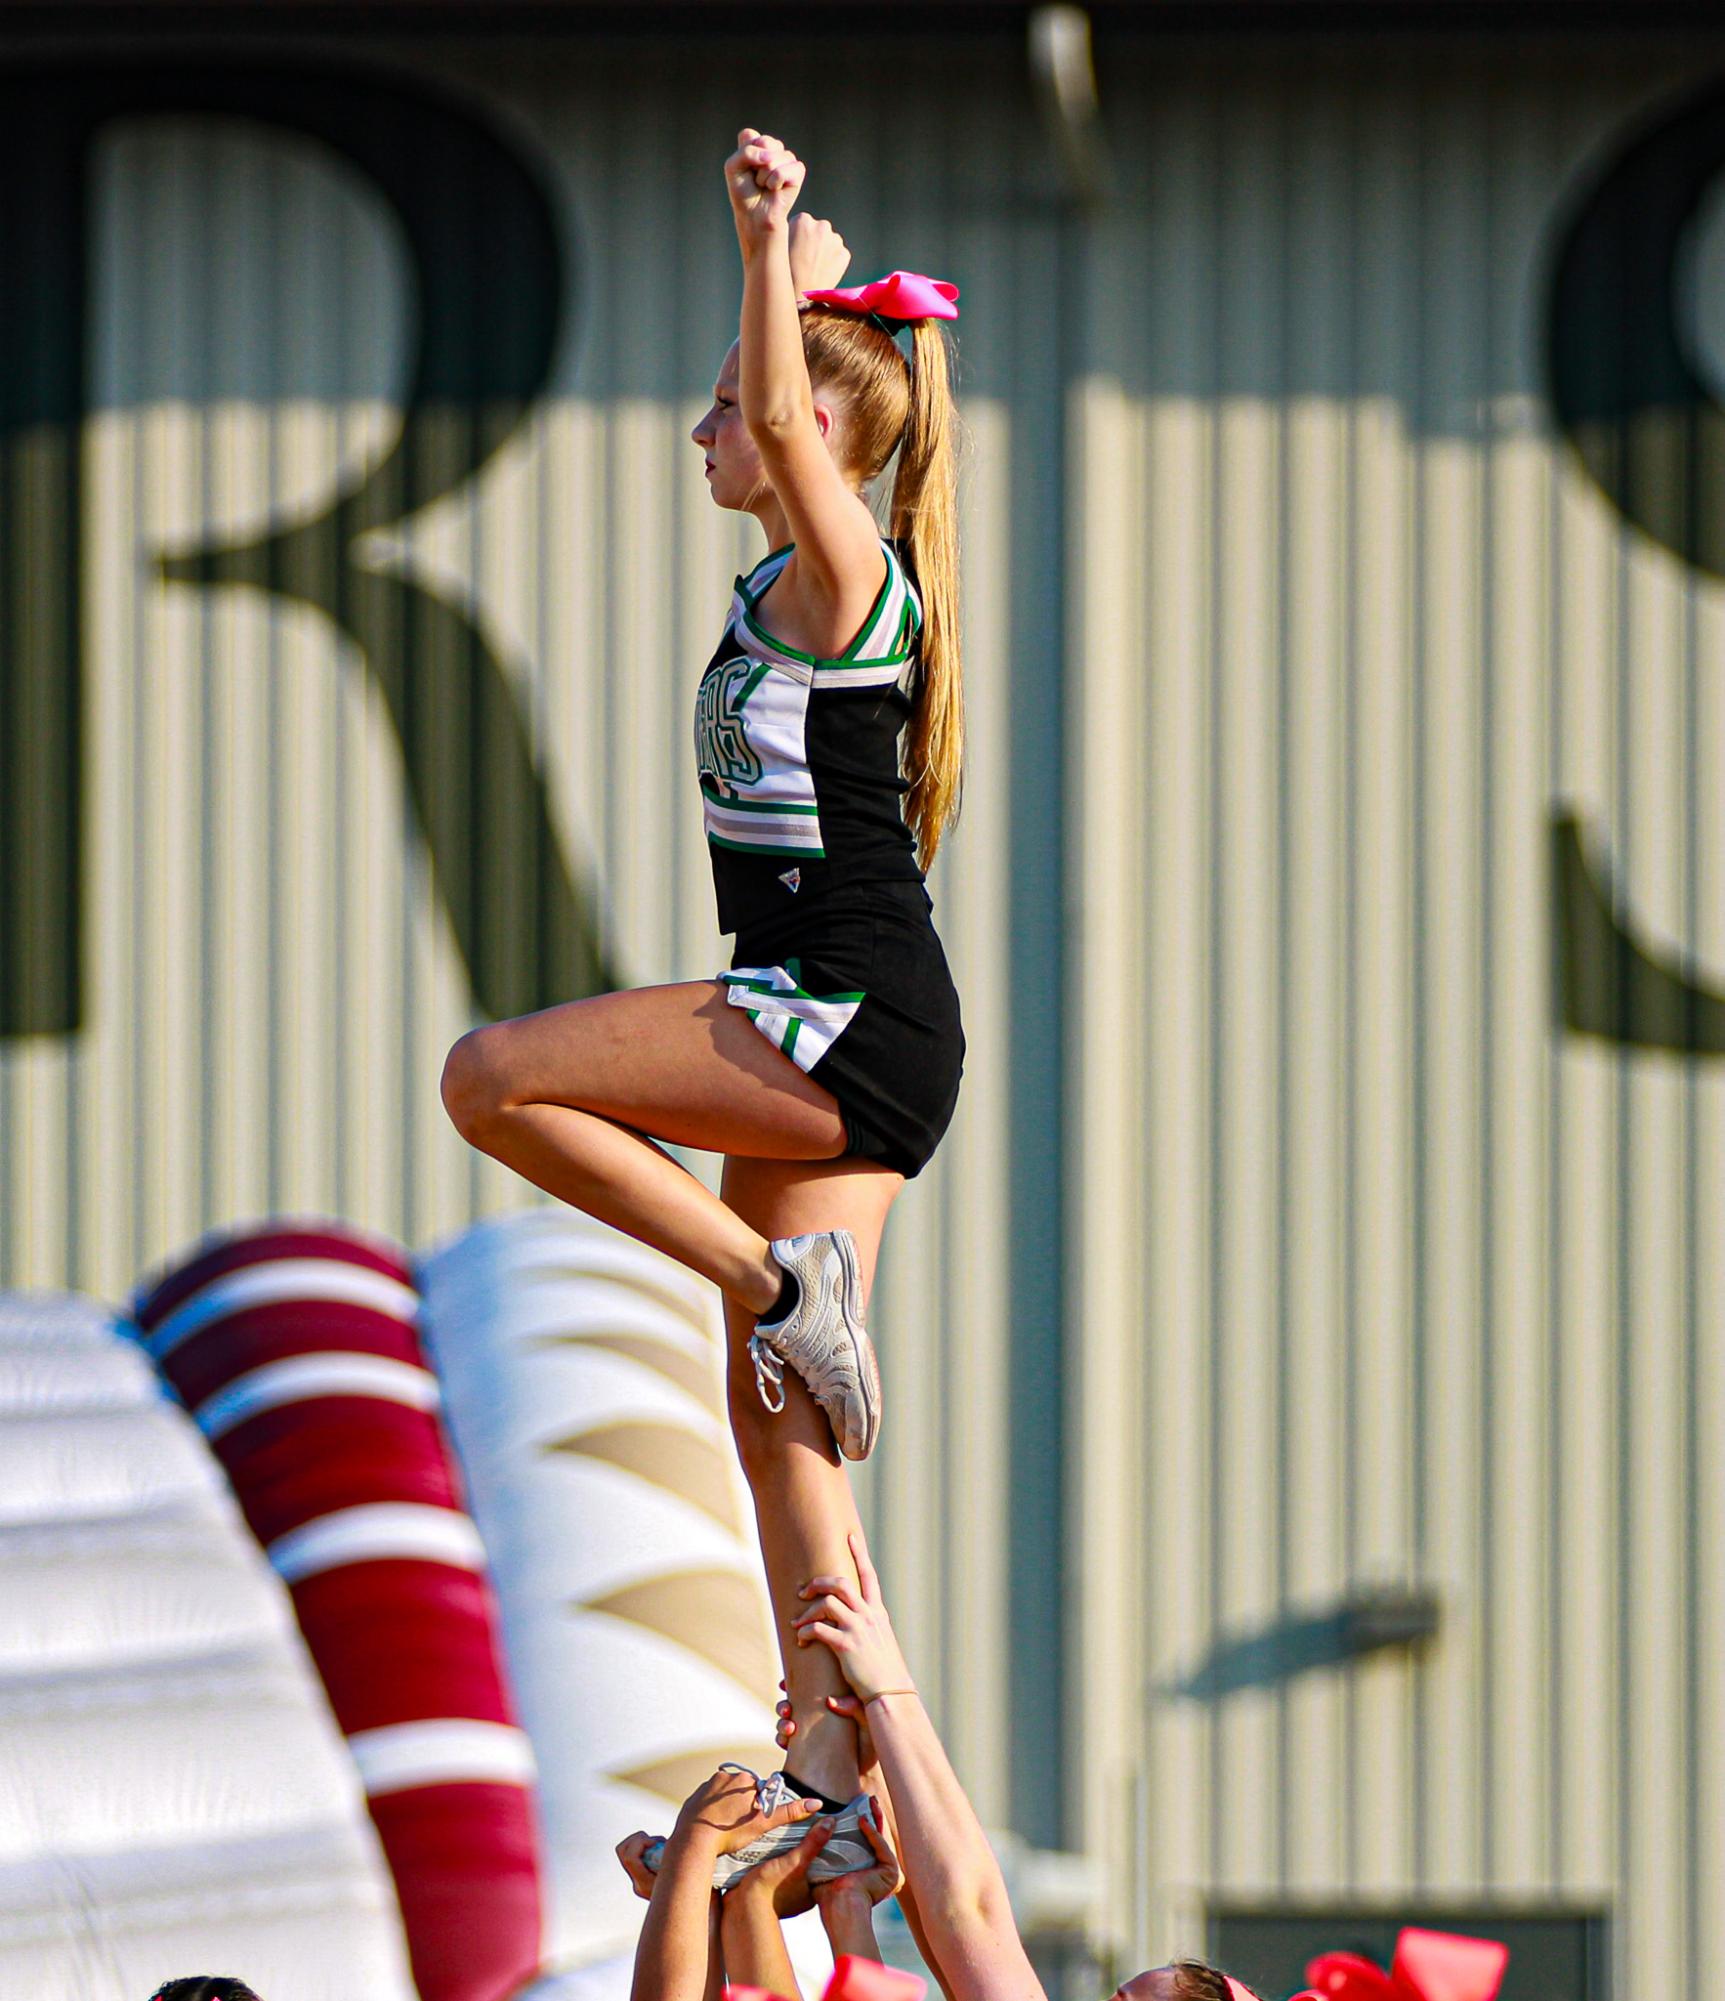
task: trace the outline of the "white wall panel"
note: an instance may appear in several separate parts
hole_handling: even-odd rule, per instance
[[[1133,1912],[1143,1858],[1121,1831],[1106,1775],[1131,1741],[1150,1808],[1150,1956],[1195,1943],[1193,1913],[1208,1896],[1277,1904],[1423,1896],[1473,1911],[1531,1896],[1611,1904],[1618,1976],[1703,1986],[1716,1949],[1700,1870],[1722,1819],[1701,1590],[1718,1283],[1711,1243],[1717,1059],[1608,1048],[1556,1024],[1551,818],[1579,804],[1643,935],[1703,969],[1719,923],[1713,878],[1718,587],[1615,517],[1550,422],[1544,349],[1551,260],[1584,172],[1687,72],[1663,51],[1550,46],[1530,65],[1490,45],[1117,47],[1107,73],[1121,197],[1089,231],[1084,374],[1071,399],[1077,651],[1068,673],[1074,934],[1087,964],[1110,965],[1138,909],[1151,919],[1127,977],[1103,977],[1109,1020],[1075,1031],[1070,1147],[1076,1491],[1085,1701],[1072,1770],[1076,1826],[1112,1864],[1109,1907]],[[1377,1584],[1435,1586],[1444,1612],[1432,1646],[1195,1698],[1177,1691],[1199,1666]],[[1143,1523],[1137,1579],[1120,1578],[1117,1519]],[[1120,1629],[1134,1627],[1152,1692],[1140,1711]]]

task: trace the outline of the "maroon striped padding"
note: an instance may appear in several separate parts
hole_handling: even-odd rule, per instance
[[[328,1351],[331,1347],[413,1363],[423,1363],[413,1328],[373,1308],[343,1301],[320,1301],[315,1317],[308,1316],[306,1302],[286,1301],[241,1308],[224,1319],[222,1340],[208,1344],[195,1334],[166,1360],[179,1394],[190,1407],[202,1402],[231,1378],[230,1355],[243,1351],[249,1368],[304,1353]]]
[[[536,1973],[541,1901],[533,1830],[521,1815],[519,1789],[495,1785],[463,1785],[460,1815],[450,1816],[433,1787],[387,1794],[373,1801],[371,1809],[394,1872],[417,1986],[424,2001],[443,1996],[501,1997],[514,1993]],[[535,1941],[534,1963],[507,1974],[492,1942],[506,1937]],[[476,1903],[472,1887],[482,1879],[489,1887],[483,1902]],[[496,1971],[482,1971],[489,1951]]]
[[[305,1578],[292,1588],[300,1626],[320,1666],[333,1711],[345,1734],[384,1727],[411,1717],[464,1716],[501,1724],[514,1722],[500,1676],[494,1674],[491,1637],[497,1612],[485,1579],[453,1567],[416,1561],[390,1560],[346,1565]],[[458,1713],[441,1706],[449,1688],[464,1690],[465,1705]]]
[[[347,1230],[339,1224],[288,1227],[257,1233],[233,1232],[206,1241],[187,1263],[162,1274],[148,1290],[147,1303],[155,1324],[216,1277],[265,1261],[302,1257],[331,1257],[412,1284],[412,1272],[405,1255],[377,1241]],[[259,1245],[266,1243],[269,1248],[260,1254]]]
[[[345,1735],[456,1720],[514,1727],[516,1719],[503,1674],[495,1605],[487,1579],[458,1564],[394,1555],[320,1568],[290,1584],[296,1615]],[[484,1776],[413,1784],[379,1792],[368,1802],[392,1870],[421,2001],[503,2001],[538,1971],[543,1908],[531,1791],[525,1784]],[[343,1510],[388,1502],[458,1511],[464,1506],[456,1466],[434,1411],[340,1388],[248,1414],[214,1439],[214,1447],[252,1530],[266,1550],[282,1536]],[[300,1357],[359,1356],[426,1369],[414,1326],[383,1306],[307,1297],[246,1304],[179,1340],[157,1365],[195,1418],[201,1406],[241,1376]],[[330,1261],[411,1284],[406,1257],[340,1226],[297,1224],[207,1240],[187,1264],[160,1277],[135,1303],[135,1318],[146,1341],[167,1317],[215,1279],[286,1259]]]
[[[314,1406],[290,1405],[253,1416],[216,1440],[214,1450],[227,1472],[255,1534],[266,1548],[283,1534],[345,1507],[400,1501],[459,1509],[463,1503],[435,1415],[372,1399],[331,1397]],[[308,1453],[307,1418],[313,1408],[318,1412],[315,1454]],[[163,1370],[170,1370],[177,1357],[169,1356]]]

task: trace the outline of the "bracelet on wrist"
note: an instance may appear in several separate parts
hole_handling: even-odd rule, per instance
[[[907,1695],[916,1696],[917,1690],[913,1687],[905,1687],[878,1691],[864,1700],[862,1705],[865,1709],[872,1704],[889,1696]]]

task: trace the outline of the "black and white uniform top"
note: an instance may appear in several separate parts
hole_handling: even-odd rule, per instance
[[[844,1116],[850,1150],[915,1175],[935,1148],[955,1105],[964,1045],[957,1002],[904,813],[898,739],[911,715],[923,614],[920,598],[897,548],[883,538],[884,578],[869,615],[841,655],[820,659],[781,643],[766,625],[761,603],[793,554],[794,544],[772,552],[736,583],[724,633],[700,681],[695,718],[696,759],[721,928],[737,935],[732,968],[718,977],[766,1039],[833,1093]]]

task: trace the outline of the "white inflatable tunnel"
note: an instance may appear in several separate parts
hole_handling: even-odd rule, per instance
[[[169,1976],[236,1972],[270,2001],[413,2001],[399,1916],[356,1773],[304,1651],[286,1594],[236,1511],[220,1469],[186,1414],[164,1397],[147,1360],[100,1305],[68,1294],[0,1294],[0,1786],[0,1993],[44,2001],[141,2001]]]
[[[512,1681],[539,1763],[548,1894],[547,1960],[568,1970],[533,1991],[584,1996],[628,1991],[627,1963],[643,1914],[614,1858],[614,1843],[636,1827],[665,1832],[685,1794],[722,1759],[739,1758],[764,1771],[779,1763],[770,1737],[779,1670],[750,1502],[725,1419],[717,1293],[661,1255],[567,1209],[534,1209],[481,1224],[419,1263],[423,1338],[446,1389],[446,1413],[497,1588]],[[798,1959],[819,1972],[824,1941],[805,1942],[798,1925]]]

